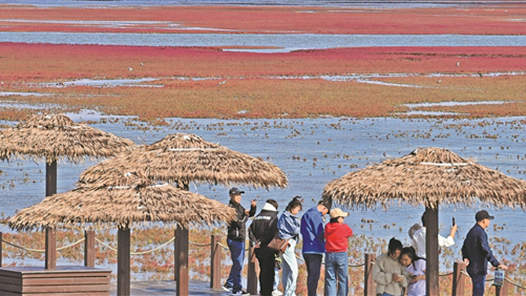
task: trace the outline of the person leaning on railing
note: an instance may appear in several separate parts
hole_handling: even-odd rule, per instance
[[[490,221],[494,219],[486,210],[481,210],[475,214],[476,222],[467,235],[462,248],[462,254],[464,262],[467,266],[467,271],[471,278],[473,286],[473,296],[483,296],[485,288],[485,281],[489,262],[495,267],[505,270],[507,270],[507,266],[499,262],[494,256],[490,247],[489,247],[487,234],[485,230],[490,225]]]

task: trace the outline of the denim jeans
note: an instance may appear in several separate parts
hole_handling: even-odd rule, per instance
[[[320,274],[322,259],[323,255],[321,254],[307,253],[302,255],[306,264],[307,270],[307,280],[308,296],[317,296],[318,283],[320,278]]]
[[[231,254],[232,264],[231,270],[225,286],[232,289],[234,293],[242,289],[241,282],[241,273],[244,261],[245,247],[245,241],[238,241],[227,239],[227,243]]]
[[[327,252],[325,262],[325,296],[346,296],[348,293],[348,261],[347,252]]]
[[[274,276],[273,291],[278,290],[280,280],[280,276],[279,273],[280,269],[279,268],[275,268],[274,271]]]
[[[477,275],[471,275],[472,282],[473,286],[473,296],[483,296],[485,291],[485,281],[486,275],[479,274]]]
[[[296,283],[298,275],[298,268],[296,256],[295,251],[296,241],[293,239],[289,239],[289,246],[286,250],[282,255],[282,282],[284,291],[283,294],[285,296],[295,296],[296,287]]]

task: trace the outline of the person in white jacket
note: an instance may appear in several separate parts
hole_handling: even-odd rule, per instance
[[[422,226],[418,224],[413,225],[409,230],[408,234],[411,239],[411,243],[415,250],[418,257],[422,258],[426,258],[426,226],[425,222],[426,218],[426,213],[425,211],[421,218],[422,222]],[[450,230],[450,233],[448,237],[444,237],[439,234],[438,238],[439,248],[450,247],[455,244],[454,238],[457,231],[458,227],[457,225],[453,225]]]

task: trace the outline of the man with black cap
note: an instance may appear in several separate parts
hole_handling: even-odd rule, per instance
[[[490,224],[490,220],[495,219],[486,210],[482,210],[475,213],[476,223],[468,233],[464,242],[462,249],[462,254],[464,262],[467,266],[467,271],[472,280],[473,286],[473,296],[484,296],[485,280],[487,273],[488,265],[488,261],[495,267],[506,270],[507,266],[499,263],[499,262],[494,256],[488,244],[488,238],[485,230]]]
[[[256,212],[256,200],[252,200],[250,211],[247,210],[240,204],[242,196],[245,192],[234,187],[229,190],[230,199],[229,206],[236,210],[236,218],[229,224],[228,228],[227,243],[231,254],[232,264],[229,276],[224,286],[227,291],[232,290],[232,295],[249,295],[242,289],[241,280],[241,273],[243,265],[245,252],[246,230],[246,223],[249,217],[253,217]]]

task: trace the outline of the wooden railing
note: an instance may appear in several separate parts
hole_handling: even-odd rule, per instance
[[[216,290],[222,290],[223,266],[222,259],[226,253],[227,247],[221,243],[221,236],[215,235],[211,235],[210,243],[199,244],[195,243],[190,243],[190,245],[198,247],[210,247],[210,288]],[[467,283],[469,276],[466,271],[466,265],[462,262],[454,262],[453,271],[439,276],[452,276],[451,296],[469,296],[465,292],[467,287]],[[58,248],[59,249],[69,248],[78,244],[84,241],[84,265],[88,267],[95,267],[95,243],[102,243],[96,239],[94,231],[86,231],[84,238],[69,245]],[[376,259],[376,254],[365,253],[364,258],[364,263],[351,267],[364,267],[364,296],[376,296],[376,291],[375,283],[372,277],[372,269]],[[257,295],[258,289],[258,264],[248,260],[247,291],[253,295]],[[495,286],[495,294],[498,296],[509,296],[511,292],[526,288],[512,281],[507,277],[503,282],[502,286]],[[31,252],[44,252],[45,250],[30,249],[10,242],[3,239],[3,235],[0,231],[0,267],[2,266],[3,260],[3,244],[7,244],[19,249]],[[130,252],[134,255],[141,255],[158,249],[169,244],[165,243],[149,251],[137,252],[138,253]],[[247,258],[251,258],[252,247],[247,249],[249,253]],[[491,281],[494,279],[488,279],[485,281]],[[169,242],[174,241],[173,237]]]

